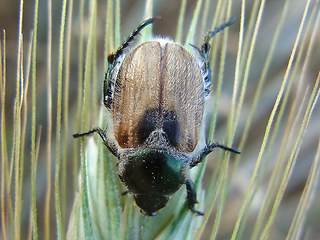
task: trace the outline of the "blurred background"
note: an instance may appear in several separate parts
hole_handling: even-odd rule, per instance
[[[286,72],[287,67],[306,6],[306,1],[290,0],[284,22],[278,38],[257,106],[247,133],[247,139],[243,142],[241,158],[230,162],[230,193],[225,203],[219,228],[217,239],[229,239],[248,189],[264,136],[267,124]],[[300,41],[296,53],[302,60],[294,70],[292,84],[284,110],[271,146],[263,158],[267,159],[262,167],[261,179],[258,174],[259,186],[255,188],[255,194],[248,212],[247,225],[244,230],[243,240],[252,235],[250,227],[254,225],[274,171],[274,167],[279,156],[283,154],[282,158],[290,158],[290,148],[294,148],[303,117],[292,121],[299,111],[306,111],[303,107],[309,99],[320,69],[319,1],[311,1],[306,17],[308,19],[302,31],[302,37],[307,42],[304,47]],[[0,239],[11,239],[13,230],[9,223],[13,217],[15,196],[13,159],[14,131],[14,103],[16,96],[18,40],[19,24],[19,1],[0,0],[0,30],[5,29],[6,47],[5,127],[1,133],[6,139],[6,153],[2,147],[1,179],[3,187],[1,202],[5,209],[1,208],[2,214],[6,211],[7,225],[7,237],[1,227]],[[78,80],[85,73],[84,60],[79,71],[79,38],[86,42],[89,32],[89,2],[84,0],[84,19],[79,16],[79,1],[73,1],[73,8],[70,55],[68,126],[63,132],[67,137],[63,144],[67,144],[66,160],[62,165],[64,174],[61,178],[61,184],[65,184],[67,190],[61,193],[62,211],[65,225],[67,225],[78,184],[78,170],[81,162],[75,163],[80,157],[74,149],[72,134],[76,131],[74,121],[78,120],[77,111],[79,85]],[[48,23],[48,1],[39,1],[39,9],[37,47],[36,86],[37,90],[36,119],[37,136],[40,140],[37,156],[36,185],[37,218],[39,238],[44,239],[45,233],[44,220],[47,189],[48,163],[48,82],[47,39]],[[307,181],[312,164],[316,162],[320,135],[320,111],[318,103],[314,109],[294,163],[284,194],[269,235],[269,239],[286,239],[293,218]],[[265,3],[250,67],[247,77],[243,66],[239,74],[240,88],[242,87],[242,79],[247,78],[245,95],[233,141],[233,146],[238,147],[241,142],[261,77],[286,1],[278,1],[270,0]],[[238,51],[242,1],[232,1],[232,16],[236,17],[236,21],[229,29],[228,43],[222,87],[217,113],[214,140],[220,142],[227,142],[225,134],[232,101],[234,85],[236,62]],[[56,225],[54,199],[56,116],[57,109],[59,42],[62,2],[59,0],[52,2],[52,128],[51,170],[50,233],[52,238],[56,238]],[[181,3],[186,2],[185,17],[182,32],[181,44],[188,44],[185,40],[197,4],[196,0],[178,1],[161,0],[153,2],[153,15],[163,18],[153,24],[153,35],[164,36],[175,39]],[[30,235],[31,177],[31,77],[30,79],[27,101],[28,111],[26,120],[25,149],[21,153],[24,157],[22,191],[21,236]],[[106,23],[107,1],[98,0],[97,5],[96,42],[97,84],[91,88],[97,95],[97,101],[91,105],[101,106],[102,84],[106,67],[105,33]],[[146,0],[128,1],[120,1],[121,31],[120,41],[124,40],[143,19]],[[320,217],[320,196],[317,178],[306,209],[307,213],[300,239],[320,239],[319,221]],[[34,1],[26,0],[23,5],[23,25],[24,71],[26,77],[28,52],[34,21]],[[218,1],[204,1],[202,8],[209,9],[204,21],[198,21],[196,41],[189,44],[201,45],[203,37],[211,28]],[[249,22],[258,2],[249,0],[245,2],[244,44],[252,40],[253,34]],[[208,159],[203,184],[204,189],[211,188],[210,179],[217,167],[216,154],[211,154]],[[215,92],[219,66],[219,58],[213,63],[213,97]],[[96,115],[92,113],[86,125],[86,130],[97,125]],[[201,239],[208,239],[211,231],[210,222],[215,221],[213,214]],[[287,136],[286,127],[291,124],[294,129],[283,149],[283,140]],[[242,54],[241,63],[245,66],[248,55]],[[295,100],[299,101],[295,111],[290,110]],[[4,96],[3,82],[0,97]],[[5,154],[8,165],[3,165]],[[319,175],[319,164],[315,169]],[[3,40],[0,48],[3,54]],[[309,54],[308,46],[313,46]],[[82,32],[80,24],[85,26]],[[266,211],[271,212],[270,205]],[[2,40],[5,32],[1,32]],[[8,174],[4,174],[4,166]],[[62,112],[62,122],[65,116]]]

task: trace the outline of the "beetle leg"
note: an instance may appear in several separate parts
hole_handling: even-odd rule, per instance
[[[199,163],[203,161],[203,160],[208,154],[212,152],[214,148],[220,148],[226,151],[229,151],[238,154],[242,153],[240,152],[242,151],[235,148],[229,147],[217,143],[213,143],[203,148],[201,152],[197,158],[192,160],[190,164],[190,166],[191,168],[195,166]]]
[[[131,192],[127,190],[121,193],[122,196],[126,195],[130,193]]]
[[[193,180],[188,179],[185,184],[186,184],[187,198],[188,202],[188,206],[191,211],[199,215],[204,215],[204,213],[195,209],[194,206],[197,202],[198,203],[195,189],[194,184],[192,181]]]
[[[106,147],[110,150],[113,155],[117,156],[117,150],[116,146],[113,145],[115,144],[111,144],[107,137],[105,133],[101,128],[97,127],[98,128],[94,128],[89,131],[81,133],[76,133],[72,135],[74,136],[72,137],[77,138],[89,135],[95,132],[97,132],[102,139]]]
[[[107,109],[111,110],[112,106],[113,91],[114,87],[114,83],[110,78],[111,72],[114,66],[112,66],[114,65],[109,63],[109,65],[106,75],[105,73],[105,78],[103,82],[103,88],[104,100],[104,104]]]
[[[156,20],[161,18],[159,17],[152,17],[154,18],[150,18],[142,22],[129,36],[126,41],[125,40],[119,48],[118,48],[116,52],[109,55],[108,58],[108,62],[110,63],[115,61],[123,52],[123,51],[130,43],[140,32],[143,28],[154,22]]]
[[[212,31],[207,34],[204,39],[204,41],[201,47],[201,49],[198,49],[204,60],[204,64],[203,68],[205,87],[205,91],[206,95],[209,94],[210,90],[211,82],[211,74],[209,56],[210,47],[209,41],[219,32],[220,32],[227,27],[229,27],[235,20],[235,18],[231,18],[229,21],[217,27]]]
[[[143,28],[152,23],[156,20],[160,18],[161,17],[153,17],[155,18],[150,18],[142,22],[129,36],[126,41],[124,41],[120,47],[119,47],[115,53],[111,53],[108,57],[108,68],[105,77],[103,85],[104,100],[104,104],[107,109],[111,109],[112,105],[112,97],[113,93],[114,83],[110,78],[112,71],[114,68],[118,58],[123,52],[123,51],[130,43],[139,33]]]

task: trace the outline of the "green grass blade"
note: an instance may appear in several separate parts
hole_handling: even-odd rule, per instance
[[[60,194],[61,188],[60,180],[61,172],[61,126],[62,102],[62,87],[63,65],[63,53],[64,47],[65,25],[66,11],[67,1],[65,0],[62,2],[61,21],[60,25],[59,48],[59,57],[58,68],[57,91],[57,102],[56,135],[56,148],[55,179],[55,203],[56,213],[57,235],[58,240],[65,239],[65,230],[63,225],[61,205],[61,198]]]
[[[51,217],[50,208],[51,199],[52,189],[51,191],[52,185],[52,162],[51,164],[52,158],[52,119],[53,121],[52,112],[52,70],[51,66],[52,62],[52,4],[51,0],[48,0],[48,20],[47,43],[47,141],[47,185],[47,189],[45,198],[44,221],[45,240],[50,240],[50,215]]]

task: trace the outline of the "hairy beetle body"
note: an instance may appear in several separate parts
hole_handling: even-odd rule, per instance
[[[172,42],[166,42],[162,44],[158,41],[151,41],[143,43],[135,48],[124,58],[118,71],[115,75],[115,84],[112,110],[113,114],[114,134],[117,141],[122,148],[135,148],[145,143],[146,144],[159,141],[148,137],[155,131],[157,131],[155,138],[161,137],[173,147],[182,152],[192,152],[197,144],[199,129],[202,120],[203,112],[204,85],[201,70],[195,58],[181,46]]]
[[[200,61],[179,44],[169,40],[157,39],[143,43],[128,50],[128,45],[143,28],[155,20],[149,19],[140,24],[136,29],[115,53],[111,54],[108,58],[109,67],[104,82],[104,103],[110,114],[112,121],[106,131],[96,128],[84,133],[73,134],[75,138],[97,132],[107,147],[119,160],[117,167],[118,174],[122,182],[126,185],[128,192],[133,194],[136,204],[148,215],[153,216],[157,211],[165,206],[170,196],[174,193],[184,184],[186,185],[188,205],[193,212],[202,215],[203,213],[194,209],[194,205],[197,201],[194,187],[189,175],[190,169],[198,164],[216,147],[240,154],[239,150],[214,143],[209,145],[199,146],[199,136],[204,114],[204,98],[209,92],[211,81],[210,65],[208,58],[210,47],[208,42],[215,34],[231,24],[234,19],[216,29],[207,35],[201,49],[194,47],[200,57]]]

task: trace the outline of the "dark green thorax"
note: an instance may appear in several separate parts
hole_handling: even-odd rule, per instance
[[[150,193],[156,193],[165,195],[169,195],[178,190],[181,185],[185,182],[186,167],[186,163],[184,159],[180,159],[174,156],[167,151],[149,148],[147,148],[128,157],[128,159],[125,163],[123,170],[118,171],[120,176],[127,186],[130,192],[139,194]]]

